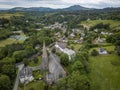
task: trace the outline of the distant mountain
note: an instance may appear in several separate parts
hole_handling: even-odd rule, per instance
[[[20,7],[16,7],[9,10],[10,11],[35,11],[44,12],[53,11],[53,9],[44,7],[32,7],[28,8]]]
[[[75,6],[71,6],[67,8],[59,9],[55,9],[44,7],[32,7],[28,8],[20,7],[16,7],[8,10],[11,11],[23,11],[27,12],[28,11],[32,11],[45,12],[59,11],[76,11],[87,10],[91,10],[100,11],[98,10],[103,11],[112,11],[110,10],[114,11],[118,10],[116,11],[120,10],[120,7],[116,8],[111,7],[111,8],[98,9],[92,8],[88,8],[78,5],[73,5]]]
[[[61,9],[64,11],[73,11],[86,10],[90,10],[92,8],[81,7],[83,6],[77,5],[73,5],[75,6],[71,6],[67,8]]]
[[[56,11],[72,11],[85,10],[90,10],[90,8],[83,7],[79,5],[73,5],[75,6],[71,6],[67,8],[59,9],[55,9],[44,7],[32,7],[28,8],[20,7],[16,7],[9,10],[10,11],[36,11],[43,12]]]

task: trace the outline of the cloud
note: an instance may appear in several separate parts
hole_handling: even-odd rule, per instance
[[[112,7],[119,7],[120,5],[120,0],[0,0],[0,8],[6,8],[21,7],[44,7],[59,8],[63,8],[68,7],[72,5],[80,5],[85,7],[96,8]]]

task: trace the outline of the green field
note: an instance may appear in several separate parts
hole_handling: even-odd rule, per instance
[[[0,40],[0,47],[5,47],[3,46],[9,45],[15,43],[23,43],[26,38],[27,38],[25,34],[23,33],[21,33],[20,36],[21,38],[18,40],[17,40],[13,38],[8,38],[4,40]]]
[[[0,18],[7,18],[8,19],[13,16],[23,16],[23,14],[21,13],[0,13]]]
[[[115,47],[116,46],[110,45],[112,46],[105,46],[101,47],[107,49],[107,51],[114,51]],[[98,50],[100,47],[94,47],[96,48],[92,48],[91,47],[90,52],[94,49]]]
[[[89,76],[92,82],[92,89],[90,90],[120,90],[120,57],[116,55],[112,54],[113,55],[102,55],[94,57],[90,57],[90,62],[89,60],[91,68],[91,72],[88,76],[88,78]],[[112,64],[113,63],[115,64]]]
[[[86,25],[90,27],[91,26],[93,26],[97,24],[102,22],[104,24],[110,24],[111,29],[112,28],[118,26],[120,26],[120,21],[110,20],[91,20],[89,21],[84,21],[80,24]]]
[[[24,88],[20,88],[20,90],[44,90],[45,83],[42,81],[34,81],[36,82],[32,82],[26,85],[25,86]]]
[[[10,38],[9,38],[1,41],[0,42],[0,47],[3,47],[10,44],[16,43],[19,42],[14,39]]]

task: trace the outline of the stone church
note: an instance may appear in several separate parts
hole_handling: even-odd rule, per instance
[[[42,69],[43,67],[45,77],[48,84],[56,83],[58,80],[66,76],[66,73],[60,63],[59,60],[58,61],[54,54],[50,51],[49,50],[49,55],[47,54],[47,50],[45,46],[45,42],[43,45],[43,53],[42,57],[43,61],[42,64]],[[47,71],[49,72],[46,72]]]

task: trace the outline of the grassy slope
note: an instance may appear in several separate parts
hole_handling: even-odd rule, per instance
[[[116,56],[118,55],[111,54],[113,55],[103,55],[94,57],[90,57],[91,74],[90,72],[89,76],[91,79],[92,83],[93,87],[92,85],[92,90],[120,90],[120,57]],[[110,61],[119,63],[119,65],[115,66],[112,64],[110,63],[112,62]]]
[[[0,13],[0,18],[7,18],[8,19],[13,16],[23,16],[23,14],[21,13]]]
[[[120,25],[120,21],[110,20],[91,20],[89,21],[85,21],[80,24],[84,24],[88,26],[93,26],[99,23],[103,22],[104,24],[108,24],[109,23],[111,28],[116,27],[114,26],[119,26]]]

